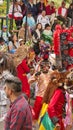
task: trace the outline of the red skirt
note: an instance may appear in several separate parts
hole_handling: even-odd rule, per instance
[[[22,16],[18,16],[10,14],[8,15],[9,19],[13,19],[12,18],[15,20],[20,20],[24,17],[21,15]]]

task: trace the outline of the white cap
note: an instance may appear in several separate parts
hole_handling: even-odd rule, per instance
[[[22,37],[21,39],[17,40],[20,42],[23,41]]]

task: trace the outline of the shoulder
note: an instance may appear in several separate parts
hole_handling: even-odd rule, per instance
[[[29,106],[28,103],[24,97],[25,96],[21,96],[13,105],[12,108],[15,108],[17,112],[18,111],[22,111],[27,110],[28,106]]]
[[[61,95],[65,94],[64,93],[62,89],[58,88],[57,90],[56,88],[55,95],[56,93],[60,95]]]
[[[39,14],[37,18],[40,18],[41,20],[42,17],[41,13],[40,16]]]

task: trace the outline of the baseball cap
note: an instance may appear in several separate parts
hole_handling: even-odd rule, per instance
[[[21,37],[18,41],[20,42],[24,40],[22,39]]]
[[[3,25],[3,28],[8,28],[7,25]]]

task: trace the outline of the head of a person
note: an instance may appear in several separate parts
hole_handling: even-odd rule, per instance
[[[62,29],[66,29],[66,25],[64,24],[62,24]]]
[[[46,11],[44,9],[42,12],[42,16],[45,17],[46,13]]]
[[[14,64],[12,55],[10,55],[7,53],[0,53],[0,72],[2,75],[3,71],[8,70],[13,74],[16,75],[16,70]]]
[[[31,11],[28,11],[27,14],[28,17],[31,17],[32,15]]]
[[[5,24],[2,28],[3,32],[6,32],[7,30],[7,26]]]
[[[51,28],[49,24],[46,24],[45,27],[46,30],[51,30]]]
[[[8,63],[6,55],[4,53],[0,53],[0,72],[1,74],[4,70],[8,69]]]
[[[16,41],[17,41],[17,35],[16,34],[12,34],[10,38],[8,39],[13,42]]]
[[[71,3],[70,6],[71,9],[73,9],[73,3]]]
[[[24,41],[21,37],[18,41],[20,46],[24,45]]]
[[[14,4],[17,5],[19,4],[19,1],[18,0],[14,0]]]
[[[29,0],[29,3],[33,3],[33,0]]]
[[[42,25],[43,24],[39,23],[36,25],[36,29],[41,30],[42,30]]]
[[[55,4],[54,1],[51,1],[50,6],[53,8]]]
[[[66,4],[65,1],[62,1],[62,4],[61,4],[63,8],[67,5]]]
[[[12,102],[13,99],[14,101],[14,98],[19,96],[21,94],[22,86],[20,79],[18,77],[14,76],[11,74],[10,74],[6,77],[5,81],[4,88],[7,98],[10,98],[8,99]]]
[[[0,39],[0,45],[4,45],[4,40],[1,36]]]
[[[44,3],[44,0],[40,0],[41,3]]]
[[[41,38],[39,42],[40,45],[45,44],[45,41]]]

